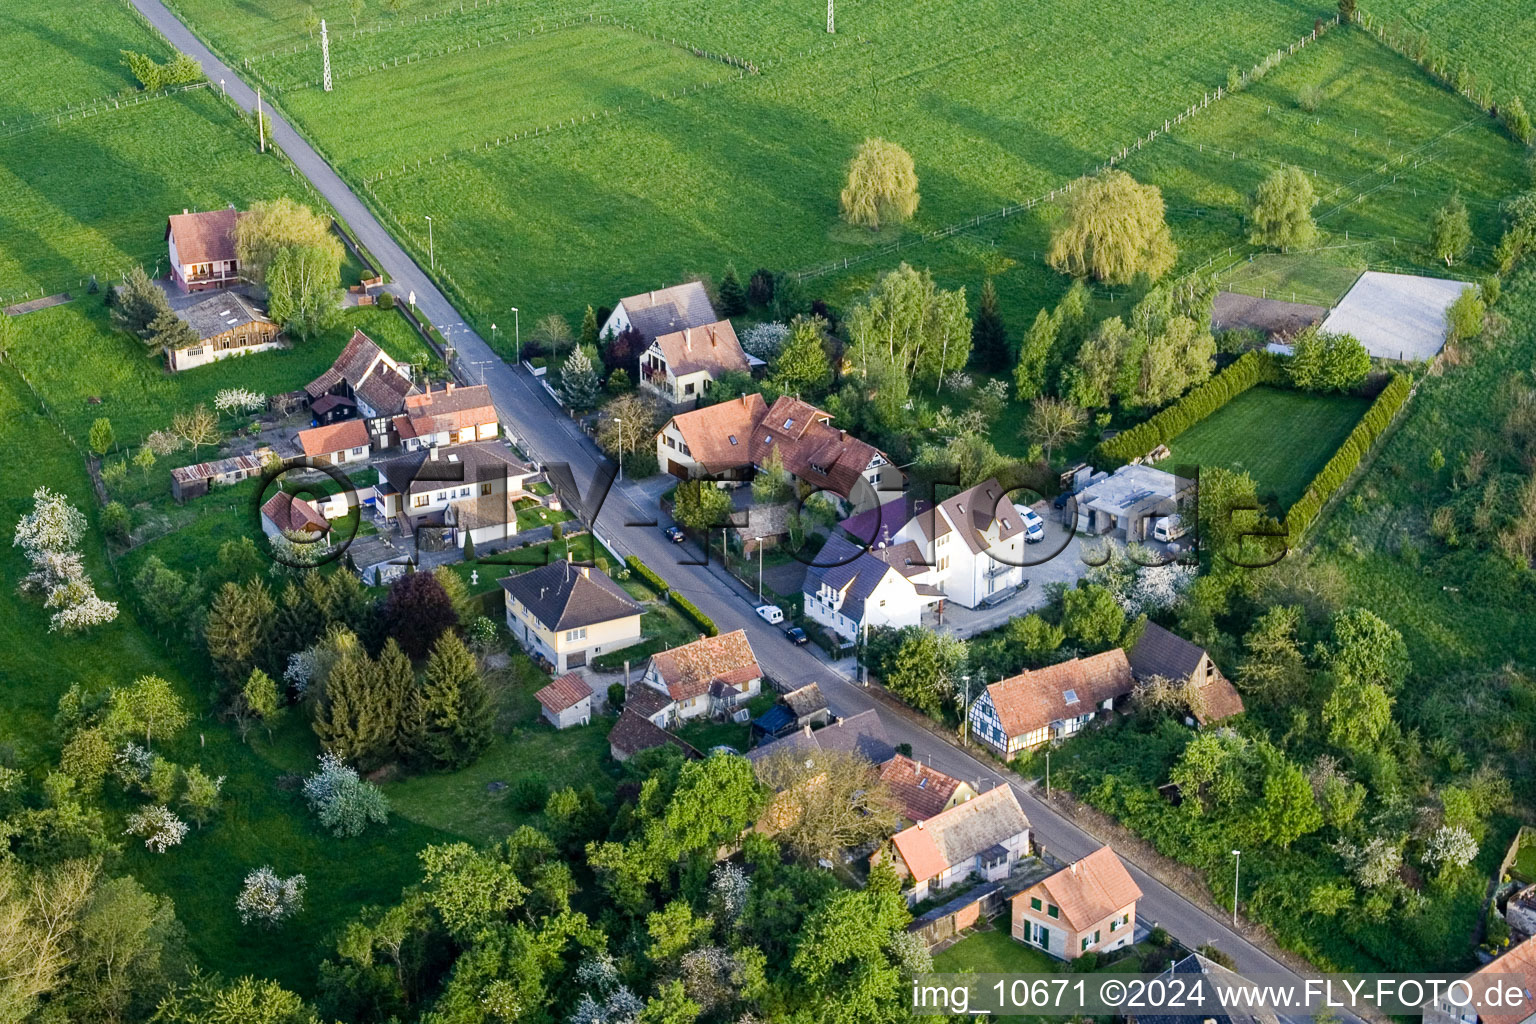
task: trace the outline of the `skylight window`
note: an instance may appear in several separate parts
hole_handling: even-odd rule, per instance
[[[1066,704],[1074,704],[1078,702],[1078,698],[1075,689],[1068,689],[1063,692],[1063,697]]]
[[[925,789],[928,781],[929,780],[925,777],[918,781],[918,789]]]
[[[784,423],[784,429],[790,429],[794,424],[795,420],[791,417],[786,419]]]
[[[734,446],[738,445],[738,440],[736,435],[729,435],[730,444]]]

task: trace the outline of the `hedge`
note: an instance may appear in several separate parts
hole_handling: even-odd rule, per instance
[[[1277,361],[1271,353],[1255,350],[1247,353],[1205,383],[1194,388],[1179,400],[1148,419],[1099,444],[1095,450],[1094,462],[1100,469],[1118,468],[1168,442],[1201,420],[1211,415],[1233,399],[1257,384],[1282,382],[1282,374]]]
[[[665,580],[658,575],[633,554],[626,558],[626,563],[631,570],[641,577],[644,581],[661,595],[665,596],[670,592],[670,587]]]
[[[719,635],[719,630],[713,620],[699,609],[690,601],[675,591],[668,591],[668,600],[672,604],[707,635],[711,637]]]
[[[1328,500],[1348,479],[1407,400],[1411,390],[1407,377],[1401,374],[1394,375],[1335,454],[1311,482],[1303,496],[1286,512],[1285,525],[1290,543],[1294,545],[1314,521]]]

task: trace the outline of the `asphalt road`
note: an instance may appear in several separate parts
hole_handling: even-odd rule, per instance
[[[500,359],[332,169],[281,117],[267,107],[273,139],[332,206],[392,279],[392,290],[403,297],[414,291],[417,310],[444,334],[475,381],[489,386],[503,423],[511,428],[529,455],[542,463],[566,463],[584,495],[605,459],[532,376]],[[600,510],[595,529],[622,554],[636,554],[721,626],[745,628],[762,665],[772,678],[791,685],[819,682],[834,712],[845,717],[877,706],[875,700],[860,685],[836,674],[807,649],[793,646],[774,628],[752,613],[750,595],[716,570],[680,562],[699,555],[694,545],[671,545],[656,526],[631,524],[661,517],[639,489],[617,483]],[[1189,947],[1212,943],[1232,956],[1240,972],[1288,975],[1290,970],[1241,937],[1226,922],[1178,895],[1130,862],[1129,870],[1144,894],[1137,913],[1143,920],[1160,924]],[[910,743],[916,757],[947,773],[987,789],[1009,782],[987,762],[935,739],[926,730],[888,712],[881,715],[893,743]],[[199,60],[208,76],[247,111],[255,109],[255,92],[209,50],[158,0],[133,0],[134,5],[180,50]],[[1034,797],[1025,787],[1014,786],[1038,842],[1063,859],[1076,859],[1096,849],[1099,843]]]

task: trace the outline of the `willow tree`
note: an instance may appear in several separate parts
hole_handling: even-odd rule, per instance
[[[329,218],[286,196],[273,200],[255,202],[237,221],[235,231],[236,249],[243,275],[258,284],[265,284],[267,272],[282,251],[291,248],[318,247],[339,266],[344,258],[341,243],[332,231]]]
[[[868,299],[854,308],[847,319],[852,346],[851,353],[868,377],[873,363],[883,362],[896,370],[898,376],[923,386],[937,387],[945,373],[962,369],[970,356],[972,328],[963,287],[950,292],[936,287],[931,274],[904,263],[884,276]]]
[[[1261,183],[1254,196],[1249,211],[1249,239],[1252,244],[1278,248],[1296,248],[1310,244],[1318,235],[1312,212],[1317,199],[1310,177],[1300,167],[1286,166],[1276,170]]]
[[[1046,260],[1053,268],[1077,277],[1091,276],[1108,284],[1127,284],[1141,274],[1155,281],[1173,267],[1178,254],[1165,219],[1163,196],[1156,186],[1139,184],[1126,172],[1112,170],[1082,180],[1072,194],[1066,215],[1053,232]]]
[[[903,223],[911,219],[919,203],[918,182],[912,158],[901,146],[880,138],[869,138],[862,144],[850,164],[847,184],[840,194],[841,215],[848,223],[877,230],[884,225]]]

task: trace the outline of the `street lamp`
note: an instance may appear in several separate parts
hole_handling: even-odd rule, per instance
[[[429,260],[431,268],[435,270],[435,250],[433,242],[433,227],[432,223],[433,219],[430,215],[424,215],[429,227]]]
[[[496,336],[497,326],[494,322],[490,325],[492,334],[492,346],[494,350],[496,341]]]
[[[971,675],[966,674],[961,677],[964,684],[964,693],[961,711],[962,743],[968,742],[968,713]]]
[[[1238,885],[1240,874],[1240,850],[1234,849],[1230,852],[1234,858],[1234,880],[1233,911],[1232,916],[1233,926],[1237,927],[1238,917]]]
[[[758,547],[759,553],[759,564],[758,599],[760,603],[762,601],[763,583],[763,539],[760,537],[754,537],[754,544]]]
[[[516,349],[515,362],[521,362],[520,353],[520,319],[518,307],[510,307],[510,311],[514,312],[515,342]]]
[[[1045,784],[1047,801],[1051,796],[1050,780],[1050,750],[1045,750]]]
[[[618,463],[619,467],[618,474],[618,479],[621,483],[623,479],[623,457],[625,444],[624,441],[624,434],[622,429],[623,419],[616,416],[614,422],[619,426],[618,437],[619,442]]]

